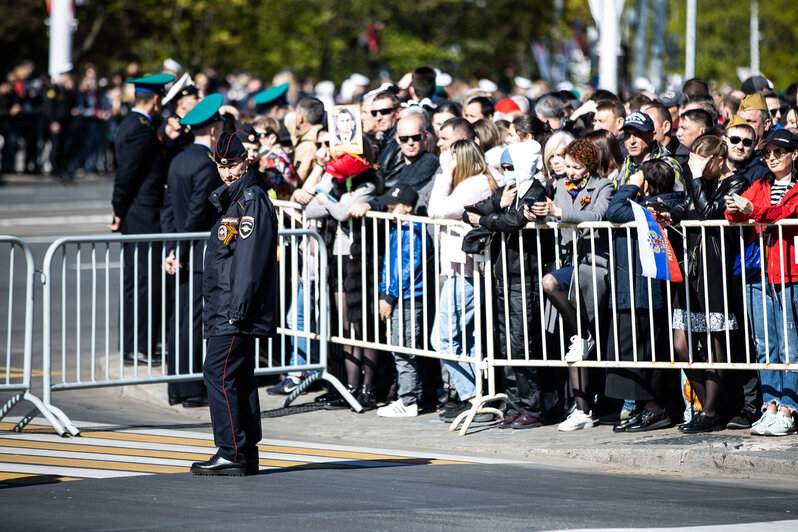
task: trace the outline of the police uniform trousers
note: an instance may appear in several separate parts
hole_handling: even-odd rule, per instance
[[[160,242],[141,242],[123,244],[124,257],[123,262],[124,269],[123,278],[124,297],[123,306],[123,352],[128,353],[140,352],[146,355],[152,349],[155,357],[155,347],[160,338],[161,300],[162,246]],[[159,211],[154,208],[132,207],[123,221],[122,234],[160,233]]]
[[[215,445],[219,448],[218,455],[228,460],[237,461],[257,455],[257,444],[261,437],[260,410],[256,383],[254,375],[255,359],[255,337],[242,335],[221,335],[209,337],[203,370],[207,389]]]
[[[203,346],[202,329],[202,272],[196,272],[190,273],[184,270],[179,270],[177,276],[177,284],[179,292],[177,304],[171,316],[168,342],[169,346],[168,369],[168,375],[180,375],[192,373],[199,373],[202,369],[202,350]],[[203,380],[170,382],[168,386],[168,395],[182,398],[205,396],[205,386]]]

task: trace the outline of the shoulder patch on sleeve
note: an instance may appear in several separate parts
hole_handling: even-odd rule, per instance
[[[246,202],[256,200],[258,196],[264,194],[262,189],[255,187],[245,189],[244,194],[244,201]]]

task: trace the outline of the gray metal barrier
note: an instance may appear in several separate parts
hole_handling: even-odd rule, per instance
[[[209,233],[183,233],[179,234],[101,235],[62,238],[53,243],[47,251],[43,265],[43,402],[58,418],[59,423],[50,422],[59,433],[77,435],[79,431],[66,414],[52,403],[52,391],[196,380],[203,379],[201,364],[189,363],[189,367],[180,367],[177,359],[167,371],[167,343],[168,317],[174,313],[175,329],[180,331],[180,319],[189,319],[189,330],[202,325],[191,320],[195,308],[189,308],[189,317],[180,315],[180,289],[196,290],[194,283],[171,282],[163,266],[167,255],[165,243],[173,243],[178,258],[182,246],[189,246],[187,272],[196,272],[195,246],[204,246]],[[256,375],[278,374],[293,371],[309,373],[306,382],[322,379],[331,383],[358,411],[361,407],[338,380],[327,372],[327,300],[326,277],[321,275],[315,303],[320,317],[315,331],[307,322],[302,330],[290,328],[286,322],[286,287],[290,287],[300,277],[296,260],[287,268],[288,250],[298,249],[300,242],[322,239],[316,232],[305,230],[285,230],[279,232],[281,263],[278,269],[280,277],[279,323],[276,336],[256,344]],[[304,364],[293,363],[285,340],[288,336],[318,341],[319,352],[318,361],[308,357]],[[125,306],[133,311],[133,347],[129,359],[125,359]],[[141,296],[125,303],[124,286],[126,253],[133,280],[133,293]],[[316,245],[318,266],[324,272],[327,267],[326,248]],[[185,338],[175,334],[175,351],[179,350],[180,342],[189,342],[190,352],[193,334]],[[146,305],[146,312],[141,313],[140,305]],[[204,361],[205,344],[203,340],[202,357]]]
[[[33,404],[34,408],[17,423],[13,430],[19,431],[35,416],[36,412],[41,412],[59,432],[65,430],[41,400],[31,392],[33,324],[34,316],[34,278],[36,274],[33,255],[28,245],[20,239],[12,236],[0,236],[0,246],[8,250],[4,257],[7,261],[5,268],[8,273],[7,285],[2,288],[6,293],[7,306],[0,308],[1,323],[5,324],[2,348],[3,352],[0,364],[0,392],[17,392],[0,408],[0,419],[4,418],[14,406],[24,400]],[[17,311],[20,307],[24,309],[24,319],[20,320]]]

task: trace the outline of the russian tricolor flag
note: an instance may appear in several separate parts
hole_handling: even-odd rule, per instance
[[[683,282],[682,274],[670,243],[664,231],[652,215],[650,211],[634,201],[629,201],[632,207],[637,228],[639,254],[643,272],[643,276],[680,283]]]

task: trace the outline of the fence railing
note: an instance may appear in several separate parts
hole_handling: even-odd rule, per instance
[[[495,370],[505,366],[680,368],[794,370],[795,328],[789,272],[798,272],[798,258],[782,252],[776,259],[782,273],[773,283],[768,280],[768,249],[797,235],[797,220],[787,220],[768,226],[710,221],[686,221],[667,231],[685,274],[685,283],[675,283],[640,276],[637,266],[637,239],[635,225],[598,222],[577,224],[530,223],[521,232],[493,235],[493,241],[481,252],[470,256],[459,251],[460,239],[471,227],[461,222],[371,212],[364,218],[341,222],[305,219],[301,205],[277,201],[275,205],[284,228],[280,233],[279,266],[280,283],[278,336],[257,346],[257,374],[301,372],[309,375],[287,403],[316,378],[329,379],[357,411],[360,407],[328,370],[328,343],[429,357],[472,367],[477,406],[461,418],[463,435],[475,413],[504,396],[496,393]],[[177,361],[177,369],[167,370],[170,319],[174,319],[176,329],[197,310],[176,305],[185,289],[194,302],[198,285],[174,281],[162,268],[167,252],[163,244],[172,241],[179,250],[188,245],[187,271],[196,272],[207,233],[168,235],[85,236],[60,239],[48,249],[43,265],[43,403],[31,395],[34,264],[30,251],[21,240],[3,236],[0,243],[10,244],[12,263],[25,256],[25,330],[19,328],[18,265],[10,264],[5,365],[0,391],[20,391],[2,410],[2,416],[20,399],[30,399],[59,432],[78,432],[66,414],[52,404],[52,391],[202,379],[201,363]],[[543,290],[551,284],[547,275],[567,265],[575,266],[567,297],[576,311],[574,336],[585,337],[589,330],[597,348],[584,359],[573,362],[566,359],[570,341],[562,319]],[[404,319],[386,320],[379,316],[381,280],[395,278],[396,302],[392,310]],[[762,259],[756,272],[733,266],[752,242]],[[173,349],[179,352],[183,341],[194,351],[196,321],[190,320],[189,335],[176,335]],[[687,345],[676,344],[674,317],[680,317]],[[125,365],[125,333],[132,333],[132,359]],[[775,315],[761,310],[773,298],[783,309]],[[706,350],[720,337],[721,352],[708,357]],[[514,283],[520,284],[520,305],[510,296]],[[125,297],[125,275],[138,298]],[[408,244],[387,252],[392,237]],[[498,342],[497,326],[505,326],[504,342]],[[521,338],[522,349],[513,349],[511,338]],[[128,329],[124,322],[131,314],[138,317]],[[353,304],[361,319],[349,319]],[[513,252],[520,259],[510,267]],[[520,307],[521,319],[511,315]],[[421,333],[407,336],[407,328]],[[21,376],[14,372],[21,360]]]
[[[33,404],[34,408],[17,423],[13,430],[19,431],[40,411],[57,430],[63,431],[63,428],[43,402],[31,392],[34,318],[34,292],[36,272],[34,258],[30,248],[23,240],[15,237],[2,235],[0,239],[0,259],[3,271],[7,271],[7,279],[0,280],[0,284],[7,280],[7,284],[0,285],[6,304],[1,307],[2,324],[4,333],[2,337],[2,360],[0,364],[0,392],[13,392],[13,396],[7,400],[0,410],[0,419],[4,418],[14,406],[24,400]]]
[[[205,354],[205,341],[201,340],[201,313],[201,282],[196,282],[195,275],[200,273],[208,233],[186,233],[182,234],[67,236],[54,242],[47,251],[43,265],[44,286],[43,301],[43,401],[73,436],[79,431],[63,411],[53,405],[52,391],[198,380],[203,380],[202,365]],[[291,372],[311,373],[308,381],[326,379],[359,410],[360,406],[337,379],[327,372],[327,343],[319,340],[328,336],[326,320],[308,321],[300,328],[285,323],[288,316],[289,288],[296,294],[295,280],[300,279],[299,265],[284,252],[320,238],[315,232],[304,230],[280,230],[279,304],[281,320],[275,337],[256,342],[256,376]],[[167,248],[174,249],[176,257],[189,257],[177,275],[168,275],[163,266],[167,256]],[[300,338],[318,345],[318,354],[299,362],[297,353]],[[316,315],[326,316],[328,301],[317,296],[306,298],[306,306],[317,306]],[[325,270],[327,266],[326,248],[316,245],[318,268]],[[131,330],[126,330],[126,312],[134,315]],[[326,276],[319,279],[319,293],[326,293]],[[180,358],[181,342],[188,345],[188,356]],[[168,338],[166,330],[183,331]],[[125,289],[126,275],[129,287]]]

